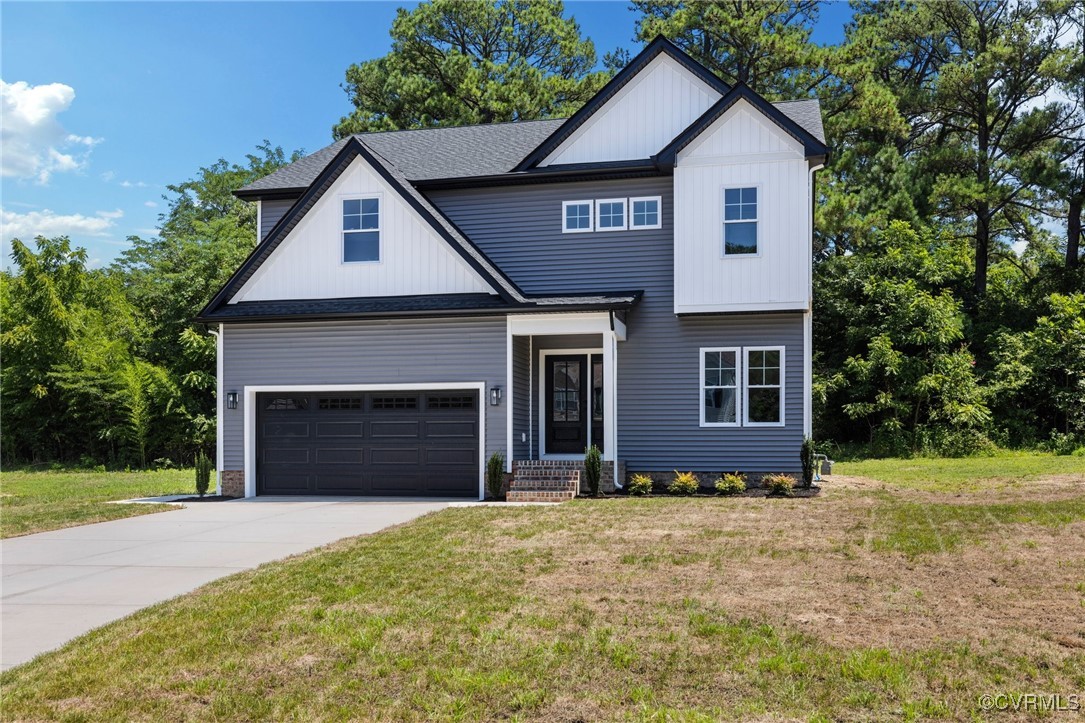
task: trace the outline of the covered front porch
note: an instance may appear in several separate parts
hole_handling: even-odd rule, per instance
[[[586,448],[593,444],[600,448],[604,462],[603,486],[611,489],[622,485],[622,465],[613,463],[618,459],[617,416],[617,358],[621,344],[627,338],[623,312],[604,311],[598,312],[527,314],[508,317],[507,368],[508,458],[506,472],[512,472],[522,484],[531,478],[540,490],[560,487],[564,495],[578,487],[579,473]]]

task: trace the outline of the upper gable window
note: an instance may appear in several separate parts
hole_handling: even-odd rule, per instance
[[[374,262],[380,260],[380,197],[369,197],[367,198],[350,198],[342,200],[342,222],[343,262]]]
[[[754,187],[724,188],[723,256],[758,254],[758,189]]]
[[[605,199],[596,201],[597,213],[597,221],[596,226],[598,231],[626,230],[627,226],[626,217],[626,199]]]
[[[566,201],[562,203],[563,217],[563,233],[570,233],[591,232],[593,228],[593,213],[594,203],[591,199],[583,201]]]
[[[630,229],[656,229],[661,228],[661,197],[650,197],[630,198]]]

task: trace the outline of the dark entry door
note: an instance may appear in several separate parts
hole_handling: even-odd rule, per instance
[[[256,480],[256,494],[477,496],[479,487],[479,393],[470,390],[406,391],[381,392],[263,393],[256,395],[258,426]]]
[[[588,443],[588,382],[587,357],[581,355],[546,356],[545,372],[546,386],[546,452],[560,454],[582,454]]]

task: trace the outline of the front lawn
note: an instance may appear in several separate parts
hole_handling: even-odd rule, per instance
[[[357,538],[220,581],[96,631],[0,677],[5,719],[151,719],[602,720],[710,720],[718,719],[891,720],[983,718],[981,694],[1079,694],[1085,685],[1085,474],[1071,473],[1012,487],[976,483],[980,491],[944,493],[887,486],[858,478],[836,479],[813,499],[728,498],[579,500],[555,507],[450,509],[373,536]]]
[[[108,501],[194,492],[195,484],[193,470],[171,470],[136,472],[98,472],[81,471],[5,471],[0,478],[0,535],[4,538],[174,509],[165,505],[115,505]]]
[[[1085,457],[999,450],[995,455],[957,458],[872,459],[838,463],[834,471],[840,475],[861,476],[908,487],[941,491],[954,491],[966,488],[973,491],[996,484],[1014,484],[1059,475],[1085,475]]]

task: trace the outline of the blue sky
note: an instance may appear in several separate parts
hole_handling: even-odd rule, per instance
[[[86,247],[93,266],[106,265],[126,247],[128,235],[153,235],[168,184],[182,182],[219,158],[239,162],[265,138],[287,150],[313,151],[331,142],[331,126],[352,108],[340,85],[349,64],[385,54],[390,48],[388,31],[398,3],[255,3],[139,3],[1,2],[0,7],[0,78],[3,82],[3,176],[0,180],[0,215],[5,267],[11,238],[31,239],[35,233],[70,236],[75,244]],[[625,2],[571,2],[565,8],[595,42],[599,56],[619,46],[637,50],[633,35],[636,16]],[[838,42],[851,12],[846,3],[825,3],[814,37],[820,43]]]

